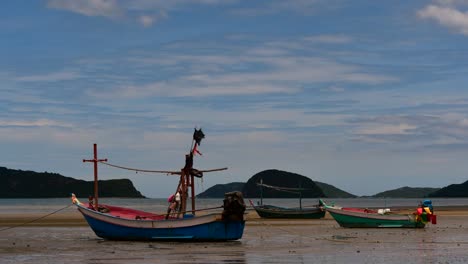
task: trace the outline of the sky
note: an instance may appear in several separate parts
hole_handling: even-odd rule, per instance
[[[184,164],[184,156],[190,149],[194,128],[202,128],[206,136],[199,148],[203,155],[195,157],[195,169],[229,167],[228,171],[208,173],[195,184],[197,194],[216,184],[247,181],[252,175],[267,169],[276,169],[301,174],[314,180],[330,184],[356,195],[368,195],[405,186],[416,187],[440,187],[468,181],[468,53],[468,0],[399,0],[385,1],[363,0],[258,0],[131,0],[4,0],[0,5],[0,166],[15,169],[52,172],[84,180],[93,180],[93,165],[81,160],[93,158],[93,143],[98,143],[98,156],[116,165],[151,170],[179,170]],[[99,179],[129,178],[146,197],[165,198],[175,191],[178,179],[164,174],[138,173],[99,165]]]

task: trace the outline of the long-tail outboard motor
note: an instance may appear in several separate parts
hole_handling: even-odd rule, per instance
[[[236,191],[233,192],[225,193],[225,198],[223,202],[223,205],[224,209],[222,214],[223,216],[223,220],[231,220],[240,221],[244,220],[243,216],[246,209],[246,205],[245,205],[243,197],[242,192]]]

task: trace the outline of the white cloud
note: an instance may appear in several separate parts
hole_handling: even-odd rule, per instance
[[[435,2],[442,5],[451,6],[459,6],[468,5],[468,1],[466,0],[436,0]]]
[[[142,16],[140,16],[139,19],[140,23],[144,26],[147,27],[152,25],[154,21],[154,18],[152,16],[144,15]]]
[[[358,134],[365,135],[401,135],[412,134],[411,130],[413,130],[417,128],[417,126],[409,124],[402,123],[400,124],[396,124],[392,125],[392,124],[383,125],[379,124],[371,126],[366,128],[362,128],[358,133]]]
[[[283,1],[281,0],[277,1],[271,0],[273,1],[266,1],[264,5],[262,5],[255,7],[243,8],[233,9],[232,13],[240,15],[249,16],[267,15],[274,14],[278,13],[291,12],[308,15],[318,10],[317,6],[322,0],[305,0]]]
[[[89,16],[101,16],[111,18],[113,18],[121,16],[123,12],[119,6],[117,0],[49,0],[47,4],[49,8],[65,10],[84,15]]]
[[[112,94],[105,91],[93,90],[88,90],[87,93],[91,96],[99,98],[114,98],[129,99],[142,98],[150,96],[188,97],[224,96],[235,95],[253,95],[279,93],[296,93],[300,90],[297,88],[292,88],[284,86],[263,83],[255,84],[249,84],[244,82],[232,83],[223,83],[222,78],[218,83],[209,81],[202,85],[190,85],[190,81],[184,82],[177,81],[175,82],[158,82],[142,85],[133,85],[116,88]]]
[[[338,93],[343,92],[346,90],[342,87],[334,86],[329,86],[329,87],[322,89],[321,90],[321,91],[332,92]]]
[[[111,96],[115,98],[144,98],[149,96],[192,97],[199,97],[229,95],[292,94],[301,92],[305,85],[330,82],[353,83],[372,85],[399,81],[398,77],[373,72],[364,67],[335,61],[331,59],[316,57],[305,57],[294,53],[286,47],[272,47],[268,45],[265,52],[264,46],[261,45],[246,49],[235,49],[227,55],[218,55],[216,52],[210,55],[204,55],[166,54],[158,54],[157,57],[143,55],[127,59],[128,63],[139,68],[157,67],[157,71],[173,71],[179,74],[169,80],[157,80],[144,83],[128,82],[124,85],[115,86],[112,93],[95,89],[88,89],[87,93],[92,96],[102,98]],[[328,89],[329,91],[340,92],[342,88],[337,87]]]
[[[26,121],[22,120],[4,121],[0,120],[0,126],[8,126],[29,127],[52,127],[50,126],[59,127],[72,127],[72,125],[68,123],[60,122],[52,120],[46,119],[37,119],[39,120]]]
[[[159,21],[168,17],[168,12],[185,8],[189,5],[224,5],[237,1],[233,0],[173,0],[169,1],[135,0],[129,1],[107,0],[48,0],[47,5],[50,8],[69,11],[75,13],[87,16],[100,16],[112,19],[117,19],[127,17],[134,19],[145,27],[151,26]]]
[[[315,36],[311,36],[303,38],[307,41],[319,43],[332,44],[344,44],[352,42],[353,39],[351,37],[343,35],[319,35]]]
[[[16,81],[33,82],[50,82],[61,81],[72,80],[77,79],[81,77],[79,73],[73,72],[61,71],[63,72],[57,72],[40,75],[35,75],[16,77],[15,79]]]
[[[145,27],[149,27],[158,22],[168,17],[167,13],[165,11],[161,11],[157,13],[152,15],[141,15],[138,19],[141,24]]]
[[[436,21],[440,24],[447,27],[455,30],[465,35],[468,35],[468,12],[464,12],[459,10],[454,7],[450,6],[446,6],[428,5],[423,9],[417,12],[420,18],[427,19],[432,19]],[[454,1],[445,1],[448,2],[456,2]]]

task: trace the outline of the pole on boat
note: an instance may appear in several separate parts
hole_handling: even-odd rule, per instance
[[[94,200],[95,198],[94,204],[95,202],[94,207],[97,211],[98,209],[98,168],[97,163],[100,162],[107,162],[107,159],[98,159],[97,156],[97,145],[95,142],[93,146],[94,148],[94,159],[89,160],[83,159],[83,162],[93,162],[94,164]]]
[[[178,213],[177,218],[179,218],[181,213],[186,211],[187,188],[187,184],[186,179],[185,169],[182,169],[181,172],[180,182],[181,190],[180,189],[181,202],[180,209]]]
[[[191,192],[191,201],[192,215],[195,215],[195,193],[194,180],[194,176],[191,172],[193,168],[193,158],[195,154],[195,152],[194,154],[196,146],[198,143],[194,140],[192,140],[192,143],[190,153],[190,158],[192,159],[192,163],[191,163],[189,168],[186,168],[186,173],[185,171],[186,176],[187,188],[187,195],[188,193],[188,189],[190,186]]]
[[[261,193],[260,201],[260,205],[263,205],[263,177],[260,181],[261,185],[260,186],[260,195]]]
[[[194,176],[192,175],[190,175],[191,185],[191,193],[192,209],[192,215],[195,215],[195,195],[194,180]]]
[[[300,197],[299,200],[300,208],[302,211],[302,185],[300,181],[299,183],[299,193]]]

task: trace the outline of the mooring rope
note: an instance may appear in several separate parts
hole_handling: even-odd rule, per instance
[[[147,170],[134,168],[121,166],[117,165],[111,164],[107,162],[100,161],[99,163],[112,167],[133,171],[140,172],[160,173],[165,173],[169,175],[181,174],[180,173],[182,172],[178,171],[172,171],[154,170]]]
[[[0,232],[3,231],[18,227],[26,225],[37,221],[54,214],[59,212],[73,205],[74,204],[71,204],[64,207],[46,215],[40,217],[27,222],[23,223],[13,226],[2,229],[0,229]]]

